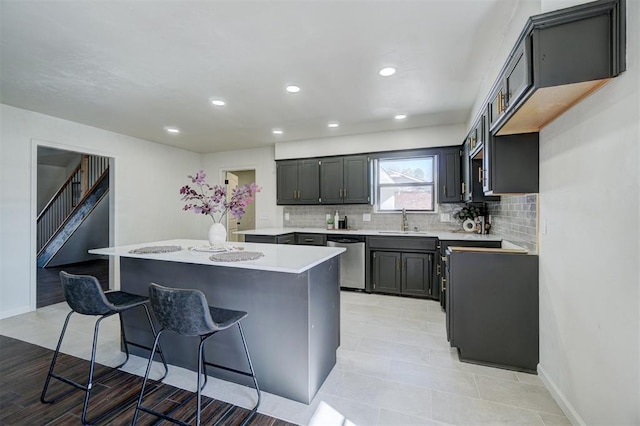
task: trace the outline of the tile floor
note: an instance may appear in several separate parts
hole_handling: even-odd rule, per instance
[[[432,301],[349,292],[342,292],[341,309],[341,346],[337,354],[337,364],[310,405],[303,404],[265,393],[259,412],[299,424],[308,424],[320,402],[324,401],[359,426],[378,425],[525,425],[566,425],[570,424],[537,376],[459,362],[456,352],[449,347],[445,334],[444,315],[437,302]],[[64,302],[0,321],[0,334],[54,349],[68,308]],[[72,319],[62,348],[63,352],[89,360],[93,323],[75,315]],[[97,360],[104,365],[115,365],[123,357],[119,350],[119,324],[116,316],[102,322]],[[204,390],[206,395],[245,407],[252,406],[255,396],[250,388],[212,379]],[[165,383],[191,390],[195,389],[195,373],[173,366]],[[146,360],[133,356],[123,369],[143,376]]]

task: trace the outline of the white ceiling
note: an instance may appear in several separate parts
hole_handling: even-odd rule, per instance
[[[276,142],[464,122],[493,58],[491,47],[500,44],[504,27],[518,2],[510,0],[334,1],[34,1],[0,0],[0,99],[2,103],[137,137],[204,153],[270,145]],[[399,71],[387,79],[376,74],[380,68],[391,65]],[[214,107],[207,100],[214,95],[227,100],[227,107]],[[291,83],[301,86],[302,92],[290,95],[283,89]],[[178,135],[167,135],[164,126],[178,126],[182,132]],[[410,115],[401,123],[392,118],[397,112]],[[340,121],[339,129],[326,128],[329,120]],[[270,131],[282,127],[284,134],[276,137]]]

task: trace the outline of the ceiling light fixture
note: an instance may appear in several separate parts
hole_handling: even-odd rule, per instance
[[[273,129],[272,132],[274,135],[281,135],[283,134],[283,130],[279,129]]]
[[[386,68],[382,68],[379,72],[379,75],[386,77],[394,75],[396,71],[396,68],[392,67],[384,67]]]
[[[290,85],[286,87],[286,91],[290,93],[297,93],[301,90],[299,86],[294,85]]]
[[[214,106],[225,106],[226,104],[226,102],[224,100],[216,98],[211,98],[210,101]]]
[[[402,120],[407,118],[407,115],[405,114],[398,114],[394,116],[394,119],[398,120]]]
[[[164,129],[167,133],[174,134],[178,134],[180,133],[180,129],[176,127],[166,126],[168,127],[164,127]]]
[[[335,128],[339,127],[339,123],[337,122],[330,122],[329,124],[328,122],[328,127],[331,128]]]

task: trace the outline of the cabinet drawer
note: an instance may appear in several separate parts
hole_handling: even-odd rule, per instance
[[[298,233],[296,237],[296,243],[299,245],[305,245],[326,246],[326,236],[323,234],[299,233]]]
[[[368,242],[370,248],[398,250],[409,250],[432,251],[436,250],[437,242],[437,238],[429,237],[369,237]]]
[[[277,244],[294,244],[296,243],[295,238],[295,234],[293,233],[289,233],[291,234],[280,235],[276,237]]]

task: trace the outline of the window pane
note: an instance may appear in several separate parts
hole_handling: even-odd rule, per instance
[[[417,183],[433,183],[434,179],[434,157],[420,157],[404,159],[380,159],[378,168],[379,184],[394,184]]]
[[[431,185],[424,186],[394,187],[380,187],[379,206],[379,210],[399,210],[403,209],[412,210],[434,210],[434,199],[433,195],[434,187]]]

